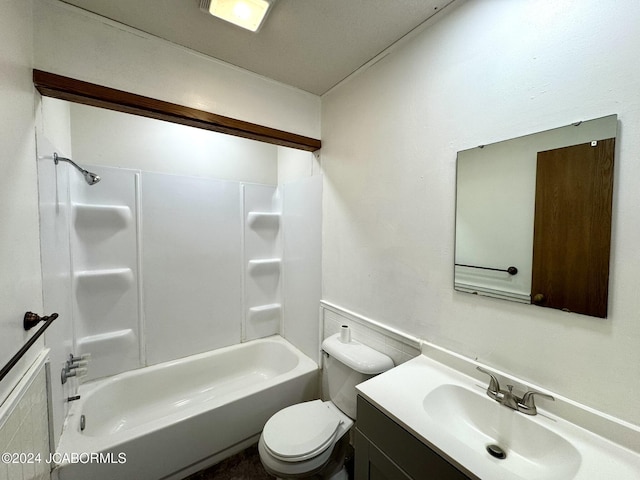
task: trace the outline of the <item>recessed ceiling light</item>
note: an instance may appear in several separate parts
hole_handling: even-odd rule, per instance
[[[200,0],[200,9],[212,15],[253,32],[257,32],[261,26],[271,6],[275,0]]]

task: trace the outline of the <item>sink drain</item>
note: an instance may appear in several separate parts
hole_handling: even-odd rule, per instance
[[[487,452],[492,456],[498,459],[505,459],[507,455],[506,454],[506,453],[501,447],[497,445],[491,444],[486,447]]]

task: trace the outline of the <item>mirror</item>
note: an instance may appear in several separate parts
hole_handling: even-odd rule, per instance
[[[458,152],[456,183],[456,218],[454,288],[459,291],[564,310],[604,318],[607,313],[607,308],[614,154],[617,125],[617,114]]]

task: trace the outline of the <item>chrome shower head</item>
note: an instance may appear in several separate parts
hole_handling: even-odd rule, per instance
[[[86,181],[89,185],[93,185],[99,182],[102,179],[98,175],[93,173],[86,170],[83,170],[83,175]]]
[[[81,172],[84,177],[86,182],[90,185],[94,185],[102,179],[96,174],[88,171],[82,168],[74,162],[68,158],[60,157],[54,151],[53,158],[56,165],[57,165],[59,161],[64,161],[69,163],[75,167],[75,168]]]

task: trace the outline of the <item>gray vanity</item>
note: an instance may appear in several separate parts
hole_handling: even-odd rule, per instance
[[[477,477],[464,474],[436,452],[362,397],[358,395],[357,418],[355,436],[355,480],[430,480],[464,480]]]

